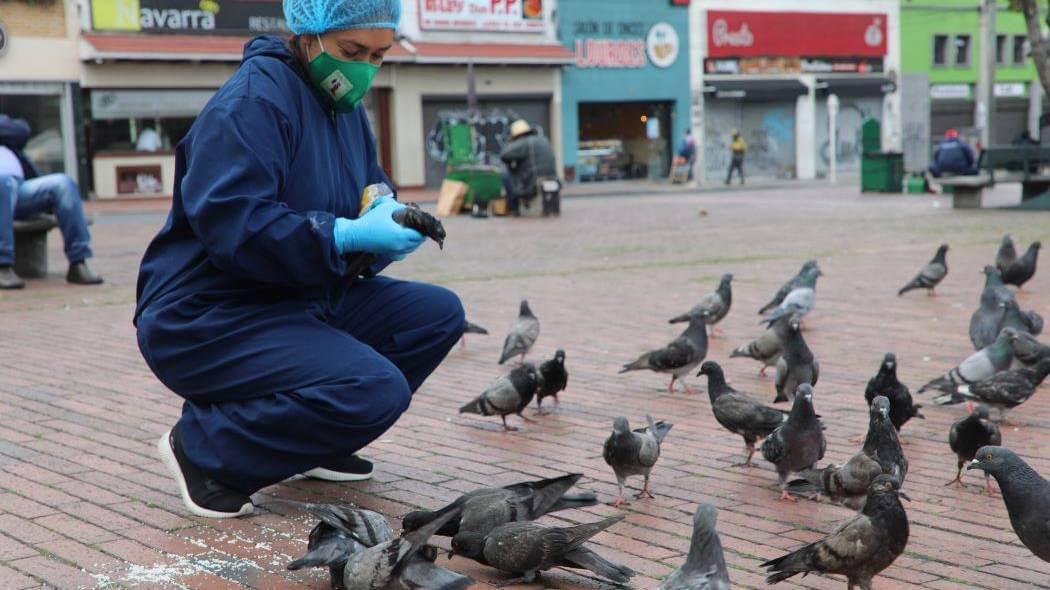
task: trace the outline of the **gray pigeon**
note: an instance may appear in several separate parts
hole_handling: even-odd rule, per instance
[[[1001,302],[1015,298],[1013,294],[1002,282],[1001,277],[996,269],[990,265],[984,267],[985,283],[980,298],[978,309],[972,314],[969,326],[969,336],[975,349],[979,350],[991,344],[998,336],[1004,312]]]
[[[560,349],[555,352],[554,358],[543,362],[540,366],[541,384],[536,394],[538,412],[543,413],[542,406],[542,400],[547,397],[553,397],[555,404],[559,403],[558,394],[566,389],[569,377],[565,365],[565,351]]]
[[[1050,359],[1044,359],[1034,366],[1005,370],[983,380],[967,385],[959,386],[956,391],[939,396],[932,401],[937,405],[949,405],[969,401],[980,402],[1000,410],[1000,420],[1004,419],[1007,411],[1022,404],[1029,399],[1050,373]]]
[[[448,512],[459,511],[461,516],[435,532],[440,536],[453,537],[462,530],[486,534],[495,527],[506,523],[537,519],[548,513],[573,508],[581,508],[597,504],[597,497],[593,492],[567,493],[583,475],[578,473],[554,478],[519,483],[497,488],[482,488],[465,493],[448,505],[436,511],[421,510],[408,513],[403,518],[402,525],[405,531],[417,530]]]
[[[329,567],[332,585],[333,590],[342,590],[345,564],[350,555],[379,544],[394,540],[393,531],[384,517],[376,512],[356,508],[347,504],[315,504],[275,498],[271,503],[284,504],[309,512],[321,520],[309,533],[308,553],[288,564],[287,569],[294,570],[311,567]]]
[[[899,482],[903,482],[908,470],[908,463],[902,449],[890,416],[890,402],[886,397],[876,396],[869,409],[869,427],[862,449],[841,466],[833,464],[821,469],[811,469],[800,472],[802,478],[788,483],[788,491],[796,494],[809,493],[826,494],[830,500],[856,510],[862,509],[867,498],[868,488],[877,476],[884,474],[892,476]]]
[[[654,497],[649,489],[650,472],[660,456],[660,446],[673,424],[661,421],[655,423],[651,415],[647,415],[648,427],[632,431],[626,418],[618,417],[613,420],[613,431],[604,443],[603,456],[606,463],[612,467],[618,483],[618,496],[613,505],[618,506],[627,504],[623,492],[624,481],[630,476],[641,475],[645,478],[642,491],[637,494],[635,498]]]
[[[806,261],[796,275],[782,285],[771,301],[762,307],[758,312],[759,315],[764,315],[781,304],[790,292],[800,284],[803,278],[810,269],[817,268],[818,265],[816,260],[811,259]]]
[[[1007,268],[1017,259],[1017,254],[1015,245],[1010,235],[1004,235],[1002,239],[1001,245],[997,253],[995,263],[995,267],[999,272],[1003,272]]]
[[[999,427],[989,419],[989,412],[987,407],[983,405],[978,405],[972,410],[970,415],[956,420],[949,429],[949,446],[957,456],[957,477],[944,485],[949,486],[956,484],[962,486],[961,473],[965,464],[974,460],[978,450],[986,446],[998,446],[1002,444],[1002,437]],[[986,482],[985,489],[989,496],[993,494],[990,483],[989,475],[985,473]]]
[[[888,567],[904,552],[909,536],[909,525],[906,513],[900,501],[900,497],[908,498],[899,489],[899,483],[890,476],[880,475],[871,483],[863,511],[842,523],[826,537],[781,557],[761,564],[768,569],[767,584],[774,584],[799,574],[818,573],[843,575],[847,577],[849,590],[858,586],[863,590],[871,590],[873,577]]]
[[[816,267],[808,270],[804,273],[796,286],[791,290],[777,308],[782,310],[795,312],[803,316],[809,313],[815,307],[816,299],[816,285],[818,277],[823,276],[822,271]]]
[[[500,377],[476,398],[459,409],[459,413],[471,413],[485,416],[500,415],[504,430],[511,431],[518,428],[507,426],[506,417],[513,414],[517,415],[527,422],[532,422],[530,418],[525,417],[522,412],[531,402],[541,382],[540,373],[532,363],[526,363],[511,370],[509,374]]]
[[[426,542],[434,532],[459,515],[454,510],[416,531],[408,533],[397,539],[380,543],[350,555],[345,563],[343,580],[346,590],[404,590],[415,589],[438,590],[462,590],[468,588],[474,583],[472,579],[436,566],[432,560],[433,554],[423,551]]]
[[[714,336],[717,329],[716,325],[729,314],[732,302],[732,293],[731,282],[734,277],[732,273],[724,273],[721,278],[720,284],[715,291],[707,295],[695,306],[688,312],[672,318],[669,323],[680,323],[687,322],[692,315],[704,314],[707,325],[712,327],[710,336]]]
[[[730,590],[731,586],[721,543],[715,528],[717,517],[717,509],[710,504],[699,503],[693,518],[693,530],[689,552],[683,565],[674,571],[662,581],[656,590]]]
[[[1011,367],[1014,357],[1007,334],[1002,333],[993,343],[973,354],[942,376],[932,380],[921,387],[919,393],[932,389],[947,393],[955,392],[959,386],[980,381]]]
[[[760,376],[765,374],[768,367],[775,366],[781,354],[782,346],[776,330],[770,329],[754,340],[733,350],[729,358],[745,357],[759,361],[763,365],[759,372]],[[786,314],[779,321],[787,322],[790,318]]]
[[[478,334],[485,335],[489,334],[488,330],[481,326],[473,323],[469,321],[465,321],[463,335],[461,338],[461,345],[464,349],[466,346],[466,334]]]
[[[782,493],[781,500],[796,501],[787,491],[787,478],[790,473],[813,468],[823,457],[826,450],[826,442],[823,431],[823,427],[815,413],[812,401],[813,393],[812,385],[803,384],[798,387],[791,411],[786,422],[775,430],[762,444],[761,449],[764,458],[775,465]]]
[[[787,413],[777,409],[768,407],[748,396],[735,390],[726,382],[722,368],[715,361],[704,361],[698,375],[706,375],[708,379],[708,390],[713,414],[717,422],[729,431],[741,436],[745,443],[746,461],[733,466],[753,467],[751,460],[755,450],[755,444],[758,440],[766,437],[787,420]]]
[[[937,250],[935,255],[920,271],[918,275],[907,284],[898,292],[898,297],[909,291],[919,289],[927,289],[927,295],[934,295],[934,291],[936,287],[947,275],[948,269],[946,262],[946,254],[949,248],[948,244],[942,244]]]
[[[1021,311],[1015,298],[999,303],[1003,310],[999,327],[1000,331],[1005,328],[1011,328],[1028,333],[1034,336],[1040,335],[1044,326],[1044,321],[1042,317],[1034,311]]]
[[[529,307],[527,300],[522,300],[520,305],[519,316],[511,328],[506,338],[499,362],[501,364],[514,357],[520,355],[523,363],[526,354],[533,346],[538,338],[540,331],[540,324],[538,318],[534,315]]]
[[[665,347],[644,353],[634,361],[623,366],[619,373],[647,369],[655,372],[672,374],[672,378],[668,386],[668,392],[673,394],[675,382],[693,371],[705,359],[708,349],[708,340],[706,328],[706,311],[690,316],[688,328],[678,337]],[[683,381],[687,393],[693,393],[688,384]]]
[[[533,522],[518,522],[502,525],[484,535],[474,532],[462,532],[452,539],[453,554],[463,555],[507,573],[522,576],[517,579],[501,582],[501,586],[518,582],[533,583],[538,579],[540,572],[556,567],[562,567],[588,570],[606,579],[619,583],[627,583],[636,573],[628,567],[609,561],[582,545],[600,532],[621,521],[624,516],[618,515],[593,523],[567,527],[552,527]]]
[[[1038,557],[1044,561],[1050,562],[1050,483],[1041,476],[1024,461],[1009,449],[999,446],[986,446],[978,450],[974,460],[966,469],[980,469],[996,478],[1003,496],[1012,526],[1022,543]]]
[[[816,385],[819,378],[819,364],[808,347],[801,333],[801,313],[792,307],[780,308],[770,316],[771,329],[775,331],[782,344],[782,353],[776,364],[775,384],[777,393],[774,402],[791,401],[799,385],[803,384]],[[778,314],[791,314],[785,322],[778,321]]]
[[[1011,347],[1017,360],[1021,365],[1030,366],[1037,364],[1042,359],[1050,358],[1050,346],[1043,344],[1028,332],[1016,330],[1012,328],[1005,328],[1004,331],[1009,341]]]
[[[1041,246],[1041,242],[1037,241],[1031,244],[1026,252],[1002,271],[1002,279],[1005,284],[1017,286],[1019,290],[1023,288],[1023,285],[1033,277],[1036,271],[1038,253]]]

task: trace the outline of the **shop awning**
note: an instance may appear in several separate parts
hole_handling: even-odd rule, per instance
[[[478,64],[559,65],[575,64],[575,55],[564,46],[554,43],[532,44],[512,44],[500,43],[478,44],[415,42],[406,44],[413,53],[414,59],[408,60],[422,64],[463,64],[469,61]]]
[[[824,78],[819,78],[817,89],[823,94],[835,94],[841,97],[879,96],[894,92],[897,84],[884,77],[852,77]]]
[[[249,38],[232,36],[100,34],[86,33],[82,35],[81,59],[85,61],[108,60],[169,61],[204,61],[237,62],[241,60],[243,49]],[[524,44],[508,44],[504,43],[476,44],[423,42],[415,43],[401,39],[387,54],[385,61],[393,63],[446,64],[463,64],[472,60],[475,64],[550,65],[562,65],[574,63],[575,55],[562,45],[554,43]]]
[[[162,61],[204,61],[237,62],[241,60],[245,43],[249,42],[249,37],[192,35],[142,35],[98,34],[84,33],[82,37],[81,61],[112,60]],[[402,44],[396,43],[387,56],[387,61],[393,62],[404,61],[411,61],[411,54]]]
[[[807,87],[798,80],[793,78],[743,79],[736,78],[730,79],[713,79],[709,77],[705,81],[704,92],[717,98],[752,100],[792,98],[808,93]]]

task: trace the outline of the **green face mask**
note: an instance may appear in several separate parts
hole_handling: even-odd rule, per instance
[[[368,62],[339,60],[324,50],[323,44],[318,36],[321,52],[309,62],[309,74],[312,82],[328,100],[335,111],[344,113],[353,111],[368,92],[379,69],[377,65]]]

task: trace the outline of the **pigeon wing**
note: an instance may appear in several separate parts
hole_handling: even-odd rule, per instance
[[[671,371],[688,365],[692,362],[694,352],[692,346],[682,339],[676,339],[667,346],[650,352],[648,360],[650,368],[655,371]]]

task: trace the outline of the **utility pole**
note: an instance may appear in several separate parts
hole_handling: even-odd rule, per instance
[[[996,18],[997,4],[996,0],[982,0],[980,11],[980,49],[979,76],[975,106],[975,125],[980,133],[980,139],[982,148],[990,145],[992,140],[991,128],[994,109],[994,90],[996,46]]]
[[[827,98],[827,109],[829,120],[829,127],[828,131],[829,139],[829,182],[834,185],[837,181],[837,120],[840,107],[840,101],[836,94],[830,94]]]

